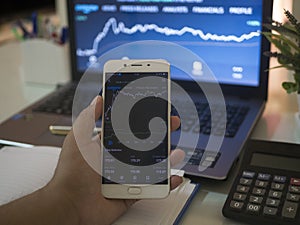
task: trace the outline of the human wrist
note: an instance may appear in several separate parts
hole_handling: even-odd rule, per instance
[[[53,189],[48,185],[30,194],[4,205],[0,207],[0,224],[4,224],[17,225],[22,224],[41,225],[39,224],[50,225],[56,224],[63,225],[68,224],[73,225],[77,225],[79,222],[78,216],[76,215],[76,211],[68,199],[57,189]]]
[[[42,188],[43,189],[38,190],[38,194],[43,201],[47,203],[51,211],[52,210],[53,210],[51,214],[56,218],[56,224],[70,224],[75,225],[79,224],[79,217],[77,213],[77,210],[73,203],[68,197],[68,196],[62,189],[55,187],[54,186],[54,185],[49,184]]]

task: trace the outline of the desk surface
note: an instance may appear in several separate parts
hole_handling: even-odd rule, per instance
[[[291,75],[284,69],[271,70],[269,81],[269,98],[264,112],[252,134],[252,138],[258,139],[291,142],[296,143],[300,143],[300,123],[296,121],[295,116],[297,109],[297,102],[295,93],[288,95],[281,87],[281,82],[287,80],[291,80]],[[21,63],[20,54],[18,43],[9,43],[0,47],[0,68],[1,72],[0,81],[0,102],[1,106],[0,115],[0,123],[7,118],[28,105],[51,92],[55,87],[51,85],[32,84],[24,82],[20,73],[20,67]],[[237,166],[230,175],[227,181],[217,181],[206,179],[200,179],[202,186],[201,190],[189,208],[183,219],[182,224],[199,224],[204,225],[239,224],[227,219],[222,216],[221,211],[223,205],[235,174]],[[271,66],[275,65],[276,61],[271,61]]]

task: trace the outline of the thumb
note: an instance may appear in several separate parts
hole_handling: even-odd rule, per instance
[[[96,121],[98,120],[102,113],[102,97],[100,96],[96,96],[89,106],[82,111],[76,119],[73,125],[73,132],[77,142],[77,144],[81,143],[82,145],[89,143],[94,135],[95,120]]]
[[[103,99],[102,97],[98,95],[99,96],[96,96],[93,100],[90,105],[90,107],[94,107],[95,109],[94,108],[95,112],[95,120],[97,121],[102,114],[103,103]]]

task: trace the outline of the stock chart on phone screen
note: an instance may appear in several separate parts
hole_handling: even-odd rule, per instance
[[[149,184],[156,183],[161,184],[167,182],[168,170],[168,135],[164,129],[161,129],[162,126],[168,127],[168,102],[163,99],[168,99],[168,88],[167,84],[168,72],[142,73],[124,73],[118,72],[110,75],[105,87],[105,90],[103,122],[103,174],[106,178],[103,178],[105,183],[132,183]],[[131,109],[128,119],[123,111],[121,116],[112,117],[113,105],[117,96],[121,96],[123,104],[126,104],[130,101],[137,101]],[[155,77],[162,81],[158,83],[154,82],[153,84],[145,83],[142,85],[136,83],[137,79]],[[116,120],[128,121],[130,129],[125,129],[122,127],[113,127],[113,119],[118,123]],[[151,131],[149,125],[150,121],[156,117],[161,118],[161,126],[152,126]],[[153,146],[150,150],[144,151],[145,146]],[[131,139],[132,133],[138,139]],[[118,161],[125,163],[126,167],[118,163]],[[128,83],[134,84],[129,88]]]

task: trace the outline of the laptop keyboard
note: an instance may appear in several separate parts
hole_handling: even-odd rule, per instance
[[[188,107],[185,102],[180,102],[178,99],[176,103],[182,105],[184,109],[184,114],[181,118],[182,120],[181,127],[181,131],[186,132],[191,132],[199,134],[199,133],[207,135],[213,134],[214,135],[222,135],[224,132],[224,123],[226,123],[225,136],[231,138],[235,136],[240,126],[244,120],[249,110],[249,107],[235,104],[226,104],[226,122],[223,122],[222,119],[224,117],[222,113],[223,109],[218,105],[211,105],[211,107],[208,103],[198,102],[194,102],[198,113],[199,122],[200,124],[197,123],[197,118],[195,118]],[[187,166],[192,165],[200,166],[208,168],[213,168],[220,157],[222,153],[210,151],[199,148],[192,149],[185,147],[176,147],[185,151],[186,156],[185,161]],[[214,113],[212,117],[210,113]],[[173,149],[176,146],[172,146]],[[211,118],[213,118],[213,122]]]
[[[50,98],[33,109],[33,111],[38,112],[42,112],[58,114],[67,115],[72,115],[72,106],[73,100],[77,85],[75,84],[71,84],[73,85],[67,86],[67,87],[57,91],[57,93],[55,94]]]
[[[183,119],[182,117],[181,131],[186,132],[200,133],[207,135],[213,134],[214,135],[222,135],[224,132],[224,120],[222,120],[222,110],[221,106],[216,105],[212,105],[210,110],[209,103],[197,102],[195,104],[198,114],[200,124],[197,123],[197,118],[193,117],[188,108],[185,108],[185,115]],[[240,126],[244,120],[249,110],[249,107],[238,105],[226,104],[226,124],[225,137],[234,137],[236,134]],[[184,106],[186,104],[183,102],[179,103]],[[211,117],[212,119],[211,113],[214,113],[212,122]]]
[[[213,168],[216,164],[221,155],[221,152],[215,152],[206,150],[199,148],[192,149],[192,148],[185,147],[181,147],[177,146],[176,148],[179,149],[183,150],[185,153],[185,157],[184,161],[185,165],[195,165],[204,167],[209,168]],[[175,150],[175,146],[172,145],[171,148]]]
[[[213,168],[218,160],[221,154],[220,152],[216,153],[216,152],[209,151],[202,149],[196,148],[193,152],[191,151],[186,151],[186,155],[187,165],[197,165],[209,168]]]

